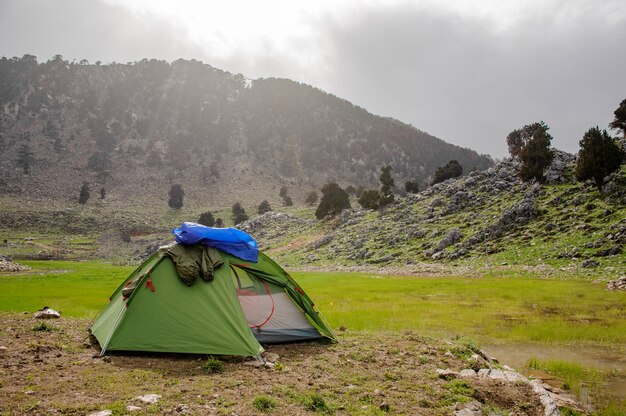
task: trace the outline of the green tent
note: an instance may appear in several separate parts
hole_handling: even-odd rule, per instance
[[[260,343],[276,343],[325,338],[336,340],[332,330],[307,295],[285,271],[267,256],[259,252],[257,262],[250,262],[220,251],[224,263],[213,271],[213,280],[208,282],[198,278],[190,287],[178,277],[176,266],[171,258],[159,252],[155,253],[132,273],[111,296],[109,302],[97,316],[89,330],[101,345],[103,355],[106,351],[143,351],[255,356],[263,351]]]

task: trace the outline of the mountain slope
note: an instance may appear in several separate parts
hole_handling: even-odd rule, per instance
[[[417,180],[424,185],[435,169],[451,159],[457,159],[466,170],[488,168],[492,163],[490,158],[444,142],[399,121],[375,116],[350,103],[312,87],[283,79],[246,80],[242,75],[233,75],[197,61],[178,60],[172,63],[154,60],[145,60],[131,64],[89,65],[68,63],[59,56],[39,65],[34,57],[26,55],[22,58],[0,59],[0,193],[24,192],[53,198],[76,199],[81,182],[88,181],[96,191],[104,186],[107,192],[153,203],[155,192],[163,200],[163,188],[181,182],[186,189],[206,200],[217,193],[228,194],[227,206],[239,199],[259,201],[274,193],[283,184],[292,185],[296,203],[309,190],[317,189],[330,178],[345,185],[376,186],[380,166],[390,164],[398,181]]]
[[[353,267],[388,266],[410,272],[413,265],[443,263],[472,267],[491,265],[553,266],[579,272],[583,270],[604,270],[605,275],[620,274],[626,261],[626,207],[626,168],[613,175],[601,194],[591,183],[575,183],[573,177],[574,157],[557,151],[555,161],[546,174],[550,181],[546,185],[522,183],[517,176],[518,162],[506,159],[484,172],[472,172],[468,176],[443,182],[417,194],[400,197],[382,213],[358,209],[346,210],[336,218],[320,223],[313,220],[305,220],[278,213],[268,213],[242,224],[241,228],[256,237],[270,254],[293,267],[334,267],[338,265]]]

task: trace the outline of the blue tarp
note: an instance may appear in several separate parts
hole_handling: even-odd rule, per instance
[[[176,228],[172,230],[177,242],[184,245],[191,245],[201,243],[218,249],[247,261],[258,262],[258,246],[256,240],[248,234],[240,230],[233,228],[214,228],[190,222],[184,222],[180,228]]]

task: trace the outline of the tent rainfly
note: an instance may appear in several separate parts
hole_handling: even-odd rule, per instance
[[[173,230],[177,243],[160,249],[135,270],[112,294],[107,305],[98,314],[89,329],[101,346],[101,354],[110,351],[140,351],[255,356],[264,351],[260,343],[278,343],[325,338],[336,340],[332,330],[312,301],[289,274],[268,257],[258,250],[256,241],[245,232],[232,228],[212,228],[193,223],[185,223],[179,228]]]

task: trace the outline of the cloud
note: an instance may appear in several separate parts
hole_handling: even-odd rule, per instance
[[[330,22],[326,31],[330,39],[326,42],[334,47],[334,78],[326,88],[376,113],[397,118],[454,143],[498,156],[506,155],[505,136],[512,130],[530,122],[545,120],[551,127],[555,146],[571,152],[576,152],[578,142],[587,129],[598,124],[604,128],[612,117],[612,113],[626,93],[626,78],[622,75],[626,62],[626,51],[622,40],[626,38],[626,13],[613,17],[611,23],[602,15],[581,9],[564,8],[525,14],[503,30],[501,25],[486,17],[467,17],[451,11],[431,8],[399,7],[365,11],[349,26]]]

